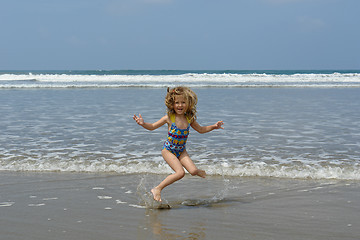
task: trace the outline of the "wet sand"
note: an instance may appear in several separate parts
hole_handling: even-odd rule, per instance
[[[279,179],[275,178],[227,178],[211,176],[205,179],[188,176],[165,189],[162,196],[164,203],[170,205],[172,209],[157,209],[158,205],[149,197],[148,191],[166,176],[162,175],[142,174],[127,175],[62,173],[9,172],[0,172],[0,230],[2,239],[13,240],[25,239],[29,240],[54,239],[123,239],[253,239],[325,239],[360,239],[360,181]]]

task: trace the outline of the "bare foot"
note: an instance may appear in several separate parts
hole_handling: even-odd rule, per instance
[[[161,198],[161,190],[157,189],[158,188],[153,188],[151,191],[151,192],[153,195],[154,200],[157,201],[161,202],[162,201]]]
[[[203,178],[207,177],[206,176],[206,172],[203,170],[199,169],[197,175]]]

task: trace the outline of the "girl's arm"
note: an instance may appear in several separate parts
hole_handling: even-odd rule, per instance
[[[225,129],[221,126],[224,124],[223,121],[219,121],[213,125],[206,126],[202,126],[195,120],[191,123],[191,127],[197,131],[198,132],[202,134],[202,133],[206,133],[211,131],[215,129]]]
[[[168,122],[168,116],[166,115],[156,122],[154,123],[150,123],[144,122],[144,120],[141,115],[140,113],[139,116],[134,115],[133,118],[137,123],[138,124],[148,130],[152,131],[162,126],[166,123]]]

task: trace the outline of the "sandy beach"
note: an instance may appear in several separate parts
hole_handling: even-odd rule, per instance
[[[32,173],[0,172],[0,199],[0,231],[3,239],[11,240],[28,239],[143,239],[315,239],[360,239],[360,221],[359,182],[355,181],[324,180],[320,181],[308,180],[261,178],[237,178],[209,177],[205,180],[188,176],[163,191],[164,203],[169,204],[172,209],[157,209],[158,205],[149,198],[147,192],[154,183],[162,179],[164,175],[140,174],[129,175],[62,173]]]

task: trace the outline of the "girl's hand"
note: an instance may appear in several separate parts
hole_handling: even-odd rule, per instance
[[[221,126],[224,124],[223,121],[219,121],[215,124],[214,125],[214,129],[225,129]]]
[[[133,119],[137,122],[136,123],[142,126],[143,124],[144,126],[144,121],[140,113],[138,118],[134,113]]]

